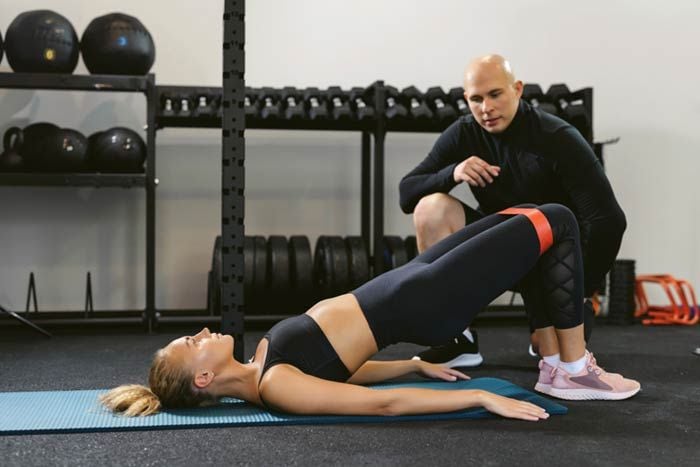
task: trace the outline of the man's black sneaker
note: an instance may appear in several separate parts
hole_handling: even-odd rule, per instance
[[[483,358],[478,349],[478,339],[476,331],[470,330],[475,342],[472,342],[462,334],[456,337],[449,343],[445,345],[433,347],[419,353],[412,358],[415,360],[420,360],[432,363],[441,364],[451,368],[458,367],[474,367],[478,366],[483,362]]]

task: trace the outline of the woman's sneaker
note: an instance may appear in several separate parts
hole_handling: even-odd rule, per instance
[[[541,359],[539,362],[538,366],[540,370],[538,380],[534,388],[537,391],[549,395],[551,392],[553,377],[556,369]]]
[[[478,366],[483,362],[483,358],[479,352],[478,345],[478,338],[475,330],[471,330],[473,342],[462,334],[456,337],[449,343],[445,345],[430,348],[417,354],[411,359],[416,360],[420,360],[432,363],[441,364],[451,368],[458,367],[474,367]]]
[[[553,397],[569,400],[620,400],[629,398],[636,394],[641,388],[640,383],[634,380],[627,379],[618,374],[607,372],[598,366],[592,353],[586,352],[586,365],[580,373],[570,374],[561,368],[556,368],[549,395]]]

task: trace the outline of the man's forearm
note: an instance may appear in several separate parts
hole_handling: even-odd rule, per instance
[[[407,214],[412,213],[420,199],[427,195],[438,192],[447,193],[457,184],[452,175],[456,164],[451,164],[435,172],[431,172],[427,173],[419,171],[420,166],[403,178],[399,184],[400,204],[402,211]]]

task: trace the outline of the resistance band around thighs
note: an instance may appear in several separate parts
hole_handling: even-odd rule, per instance
[[[516,215],[521,214],[526,216],[534,226],[539,240],[540,248],[540,256],[553,245],[553,235],[551,226],[547,218],[542,212],[535,208],[507,208],[507,209],[500,211],[499,214],[508,215]]]

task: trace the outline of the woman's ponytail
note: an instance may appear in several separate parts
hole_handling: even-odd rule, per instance
[[[106,407],[114,412],[120,413],[127,416],[144,416],[153,414],[158,412],[161,407],[161,401],[149,388],[142,385],[123,385],[113,389],[106,393],[100,396],[100,400]]]

